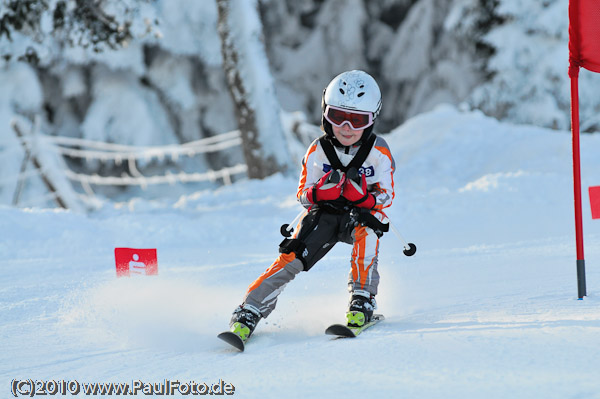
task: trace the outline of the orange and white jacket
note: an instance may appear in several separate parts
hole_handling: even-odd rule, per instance
[[[360,175],[365,174],[369,192],[373,193],[376,198],[375,210],[380,211],[390,206],[394,197],[394,183],[393,176],[395,169],[395,163],[390,150],[385,140],[378,136],[372,149],[359,171]],[[302,169],[297,194],[297,198],[306,209],[312,205],[306,197],[306,191],[331,169],[331,165],[318,139],[316,139],[309,147],[302,161]],[[334,147],[340,161],[345,167],[349,164],[361,146],[360,145],[342,148]]]

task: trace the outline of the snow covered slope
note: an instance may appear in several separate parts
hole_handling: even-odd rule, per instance
[[[309,273],[302,273],[286,288],[272,317],[262,321],[244,353],[237,353],[216,338],[241,300],[248,284],[274,260],[280,240],[279,225],[291,221],[301,209],[295,200],[296,180],[277,176],[261,181],[246,181],[211,192],[190,193],[174,204],[136,200],[105,208],[89,216],[54,210],[0,208],[0,396],[9,398],[12,379],[75,380],[82,382],[162,382],[166,379],[211,384],[223,380],[235,386],[235,397],[348,398],[600,398],[600,299],[600,221],[591,221],[588,197],[584,192],[584,225],[589,297],[577,301],[572,196],[570,133],[500,123],[477,112],[461,113],[450,107],[441,107],[412,119],[386,137],[396,158],[396,198],[389,215],[402,234],[419,247],[413,258],[403,257],[399,240],[390,232],[381,241],[379,311],[386,315],[386,321],[355,340],[335,340],[323,334],[326,325],[343,319],[347,299],[346,286],[350,246],[341,243]],[[116,279],[113,252],[114,247],[158,248],[159,276]],[[600,136],[582,136],[583,186],[600,185]]]

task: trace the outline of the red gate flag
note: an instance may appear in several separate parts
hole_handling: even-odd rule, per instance
[[[117,277],[136,275],[158,275],[157,254],[157,250],[155,249],[115,248],[115,256]]]
[[[569,75],[577,77],[579,66],[591,71],[600,73],[600,1],[596,0],[570,0],[569,5],[569,41],[570,63]]]
[[[573,157],[574,196],[577,263],[578,295],[581,300],[586,294],[585,268],[582,221],[580,155],[580,142],[578,79],[580,66],[592,71],[600,73],[600,0],[569,0],[569,68],[568,72],[571,82],[571,117]]]
[[[599,219],[600,217],[600,186],[593,186],[589,188],[590,205],[591,207],[592,219]]]

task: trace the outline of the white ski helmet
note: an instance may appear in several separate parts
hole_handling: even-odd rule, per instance
[[[335,146],[342,146],[337,140],[334,135],[331,124],[324,115],[328,106],[363,112],[367,112],[372,114],[371,124],[365,129],[360,142],[365,142],[372,133],[373,128],[373,124],[381,109],[382,104],[380,88],[374,78],[365,72],[360,70],[351,70],[340,74],[333,79],[328,85],[323,92],[322,101],[322,127],[328,138]]]
[[[373,120],[377,117],[380,111],[382,105],[380,88],[374,78],[365,72],[360,70],[351,70],[340,74],[331,81],[326,88],[323,95],[323,100],[324,104],[347,109],[373,113]]]

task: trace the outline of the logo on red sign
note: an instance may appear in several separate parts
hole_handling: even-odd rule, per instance
[[[137,275],[158,275],[157,253],[157,249],[145,249],[123,248],[115,248],[116,273],[118,277]]]

